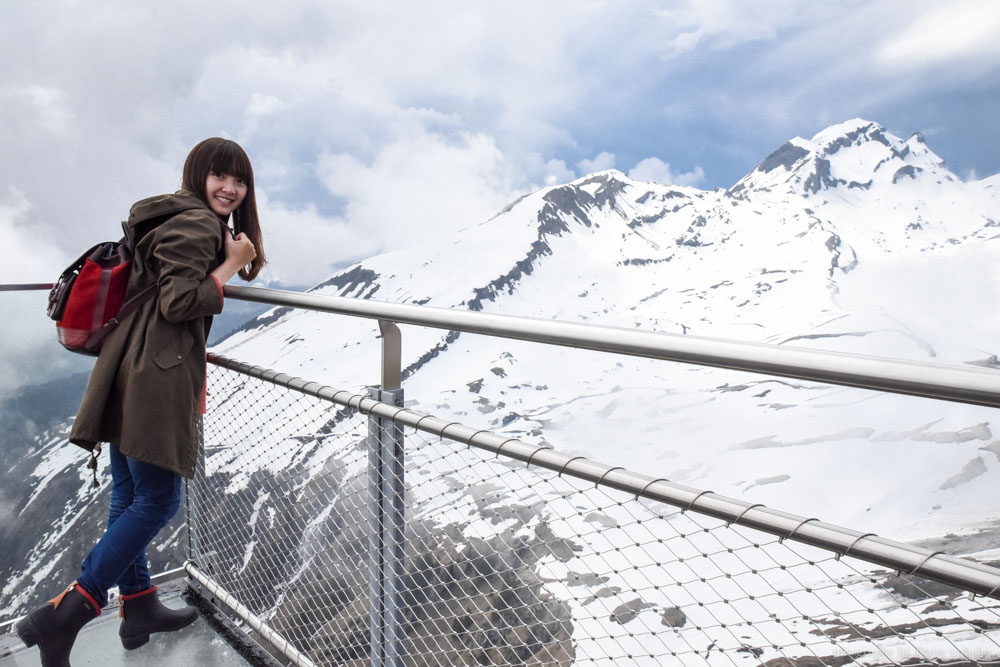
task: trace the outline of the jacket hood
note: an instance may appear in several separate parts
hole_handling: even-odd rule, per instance
[[[148,198],[137,202],[132,206],[127,224],[129,228],[135,229],[138,225],[149,220],[171,216],[184,211],[195,209],[204,209],[211,212],[208,206],[194,194],[183,189],[173,194],[166,194]]]

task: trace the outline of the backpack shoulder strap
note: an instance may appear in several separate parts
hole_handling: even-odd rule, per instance
[[[106,322],[88,338],[84,346],[86,350],[95,351],[100,349],[104,339],[123,321],[136,311],[143,304],[151,299],[158,291],[158,285],[154,283],[130,299],[119,309],[118,313]]]

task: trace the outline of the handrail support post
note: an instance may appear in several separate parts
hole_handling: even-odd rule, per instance
[[[402,425],[389,418],[370,414],[369,419],[369,464],[368,468],[370,525],[369,537],[370,593],[371,608],[370,619],[371,663],[374,667],[402,667],[404,663],[402,620],[403,607],[404,551],[404,445]],[[369,388],[369,396],[374,399],[401,408],[403,404],[403,388],[388,389]]]
[[[193,479],[184,479],[184,492],[186,513],[187,557],[189,561],[197,560],[201,554],[200,532],[202,527],[199,514],[199,485],[203,485],[205,481],[205,456],[204,418],[199,416],[197,423],[198,454],[196,460],[195,475]]]

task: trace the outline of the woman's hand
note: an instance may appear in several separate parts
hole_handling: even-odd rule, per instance
[[[256,250],[246,234],[241,232],[234,237],[225,233],[225,261],[211,273],[223,286],[242,268],[251,262],[256,256]]]
[[[229,234],[225,234],[225,247],[226,261],[232,260],[242,267],[250,263],[256,256],[256,252],[254,246],[245,233],[242,232],[232,238]]]

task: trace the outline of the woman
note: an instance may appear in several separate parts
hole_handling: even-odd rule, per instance
[[[117,584],[121,601],[121,640],[126,650],[143,645],[151,632],[174,631],[191,623],[198,615],[192,607],[174,611],[162,605],[150,580],[145,547],[180,507],[182,477],[192,478],[196,462],[198,413],[204,409],[206,366],[206,341],[213,315],[223,310],[222,286],[237,274],[250,282],[265,263],[254,192],[252,165],[244,150],[233,141],[215,138],[201,142],[187,155],[180,192],[142,200],[133,206],[127,223],[136,247],[126,299],[153,284],[158,285],[158,296],[147,301],[107,337],[96,362],[69,439],[97,456],[100,442],[110,443],[112,489],[107,531],[82,564],[82,574],[63,594],[31,613],[17,625],[17,633],[28,646],[39,645],[44,666],[66,665],[78,630],[107,604],[107,589]],[[235,236],[227,227],[230,218]]]

